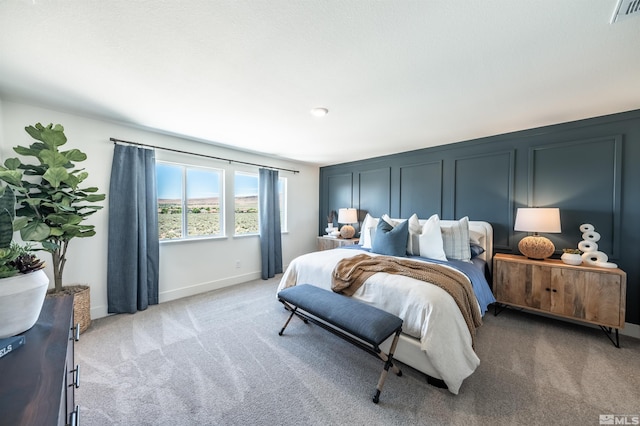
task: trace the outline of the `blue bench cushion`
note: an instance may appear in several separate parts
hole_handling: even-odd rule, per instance
[[[301,284],[281,290],[278,294],[279,299],[283,300],[344,331],[376,347],[401,328],[403,321],[399,317],[346,296],[326,290],[307,284]]]

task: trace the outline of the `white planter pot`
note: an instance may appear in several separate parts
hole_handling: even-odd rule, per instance
[[[19,274],[12,277],[0,279],[0,338],[4,338],[14,336],[23,333],[32,327],[37,321],[41,311],[49,282],[49,280],[43,269],[26,274]]]
[[[581,264],[583,259],[582,258],[581,254],[569,253],[563,253],[561,256],[561,260],[565,263],[571,265],[579,265]]]

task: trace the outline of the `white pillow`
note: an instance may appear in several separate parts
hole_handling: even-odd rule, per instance
[[[442,238],[445,252],[447,259],[452,260],[452,259],[470,262],[471,257],[470,246],[468,218],[465,216],[457,222],[450,226],[442,227]]]
[[[387,215],[389,214],[383,214],[381,217],[382,221],[383,220],[393,227],[404,221],[402,220],[398,220],[392,219]]]
[[[375,230],[378,224],[379,218],[373,218],[367,213],[362,223],[360,234],[360,240],[359,242],[363,248],[371,249],[372,245],[371,230]]]
[[[418,239],[422,232],[423,225],[421,224],[417,214],[413,214],[408,220],[409,238],[408,237],[407,252],[408,254],[418,256],[420,255],[420,247]]]
[[[433,214],[424,224],[420,225],[417,217],[409,219],[409,228],[410,232],[409,239],[408,250],[410,254],[417,255],[428,258],[445,261],[447,260],[443,247],[443,241],[441,231],[439,218],[437,214]]]
[[[482,246],[484,246],[484,244],[485,234],[481,232],[470,229],[469,230],[469,235],[470,243]]]

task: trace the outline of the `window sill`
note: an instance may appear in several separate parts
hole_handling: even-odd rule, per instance
[[[189,242],[207,241],[216,240],[224,240],[229,238],[226,235],[216,236],[194,237],[175,239],[159,240],[159,244],[171,244]]]

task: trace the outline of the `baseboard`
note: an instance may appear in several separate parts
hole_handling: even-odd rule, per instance
[[[636,338],[640,339],[640,325],[636,324],[629,323],[625,323],[625,328],[619,331],[619,334]]]
[[[239,275],[219,280],[199,284],[191,286],[159,293],[159,302],[162,303],[215,290],[243,283],[261,278],[261,274],[259,271],[252,273]]]
[[[243,283],[261,278],[261,271],[250,273],[207,282],[171,290],[159,293],[159,303],[162,303],[211,291]],[[108,307],[104,305],[91,308],[91,318],[95,319],[111,315],[108,312]]]

